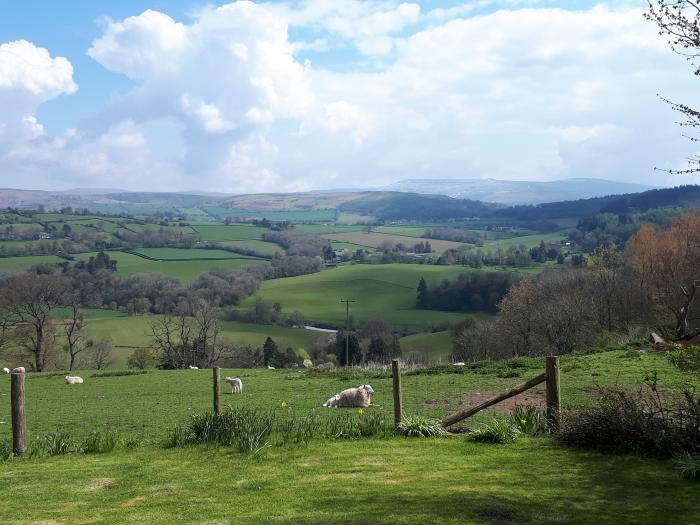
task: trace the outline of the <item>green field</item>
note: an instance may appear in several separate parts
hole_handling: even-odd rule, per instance
[[[193,227],[201,236],[203,241],[218,241],[241,240],[246,240],[261,239],[263,233],[269,230],[265,228],[245,225],[230,225],[219,224],[215,225],[198,225]]]
[[[351,312],[355,322],[361,322],[369,318],[383,318],[394,325],[421,331],[443,321],[459,321],[467,314],[415,309],[416,289],[421,276],[430,282],[454,278],[461,273],[472,271],[465,267],[400,264],[382,265],[346,265],[309,275],[265,281],[257,295],[268,301],[281,303],[285,311],[300,310],[308,320],[341,326],[345,321],[345,309],[340,299],[355,299]],[[254,297],[242,302],[243,307],[253,305]]]
[[[107,310],[89,310],[87,314],[88,319],[86,330],[88,337],[95,339],[110,339],[115,347],[113,354],[115,361],[111,368],[125,368],[129,357],[135,347],[149,347],[152,341],[150,328],[155,316],[148,315],[130,316]],[[224,340],[240,345],[248,345],[261,348],[265,340],[269,335],[283,349],[290,347],[296,350],[306,349],[311,342],[324,335],[319,332],[310,330],[271,325],[260,325],[230,321],[222,322],[221,336]],[[105,312],[102,316],[95,315]],[[60,312],[55,315],[60,316]]]
[[[211,371],[152,371],[140,376],[91,377],[91,371],[79,372],[85,379],[84,385],[66,385],[60,375],[28,374],[26,381],[26,408],[30,439],[58,430],[80,440],[95,430],[113,430],[142,444],[135,450],[119,449],[108,454],[25,458],[1,463],[0,474],[0,502],[8,511],[2,523],[287,523],[466,523],[647,524],[700,522],[696,483],[684,481],[664,461],[580,451],[562,447],[548,437],[519,439],[511,445],[476,444],[461,437],[422,439],[378,437],[351,440],[315,439],[304,445],[271,440],[270,446],[251,459],[226,446],[195,446],[164,450],[160,444],[174,424],[211,407]],[[244,380],[244,394],[233,396],[224,387],[223,404],[275,410],[279,416],[312,414],[324,419],[343,411],[318,408],[330,393],[357,383],[371,383],[376,391],[370,411],[392,416],[391,378],[371,375],[344,381],[339,373],[318,374],[299,370],[222,370],[222,376],[236,374]],[[439,416],[453,410],[466,393],[501,391],[541,372],[544,359],[519,359],[515,368],[507,362],[453,373],[403,375],[404,410]],[[677,388],[687,381],[698,386],[698,378],[672,369],[663,355],[652,351],[630,359],[623,350],[562,358],[562,401],[565,407],[588,402],[596,385],[634,387],[648,370],[658,370],[660,384]],[[4,403],[0,407],[0,442],[9,438],[9,405]],[[0,397],[8,399],[9,379],[1,379]],[[517,370],[522,377],[502,379],[503,370]],[[493,417],[493,410],[471,424]]]
[[[121,252],[109,252],[110,257],[117,261],[117,275],[123,276],[146,272],[159,273],[187,282],[193,280],[200,274],[214,268],[229,269],[237,269],[260,261],[257,259],[247,258],[241,255],[231,254],[234,258],[223,260],[208,260],[196,259],[184,261],[153,261],[133,254]],[[94,253],[75,254],[76,260],[88,260],[91,255],[97,255]],[[2,265],[3,261],[12,259],[0,259],[0,271],[2,271]]]
[[[452,343],[451,332],[447,331],[442,331],[433,333],[429,332],[420,333],[407,336],[400,339],[400,343],[403,356],[409,357],[413,356],[418,358],[445,363],[449,363],[449,355],[452,350]]]
[[[254,258],[234,253],[226,250],[208,249],[167,248],[140,248],[132,250],[134,253],[143,255],[155,259],[167,261],[168,260],[187,260],[210,259],[254,259]]]
[[[333,221],[336,217],[336,209],[290,210],[284,210],[276,211],[262,210],[260,211],[236,208],[231,208],[220,206],[204,206],[203,208],[208,214],[218,218],[235,217],[245,218],[254,217],[260,217],[265,218],[271,221],[299,221],[318,222]]]
[[[14,257],[0,258],[0,274],[12,274],[24,272],[33,266],[40,264],[55,264],[66,261],[64,259],[52,255],[47,256],[32,256]]]
[[[328,224],[299,224],[294,226],[294,230],[305,233],[318,234],[339,233],[344,232],[361,231],[365,228],[360,225],[350,225]]]
[[[547,244],[557,244],[566,239],[568,231],[569,230],[552,233],[528,235],[503,239],[485,241],[484,248],[495,248],[499,247],[505,249],[511,246],[515,246],[524,245],[528,248],[539,246],[540,242],[543,241]]]
[[[392,234],[413,237],[421,237],[425,234],[426,228],[424,227],[393,226],[381,226],[379,227],[372,227],[372,231],[379,233]]]
[[[253,250],[257,253],[264,255],[272,256],[276,253],[283,254],[284,250],[277,244],[254,239],[251,240],[218,241],[223,246],[236,248]]]

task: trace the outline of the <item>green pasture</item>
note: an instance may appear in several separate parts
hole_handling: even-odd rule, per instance
[[[0,502],[8,511],[2,521],[9,524],[40,523],[267,523],[271,522],[328,523],[460,523],[643,524],[700,523],[700,508],[697,504],[697,484],[682,480],[667,462],[630,456],[600,454],[564,448],[548,437],[522,437],[508,446],[467,442],[464,436],[424,439],[377,437],[352,440],[315,439],[305,445],[276,443],[251,459],[223,445],[165,449],[160,445],[174,424],[187,420],[191,414],[211,409],[211,370],[180,370],[115,377],[93,377],[93,371],[78,371],[86,383],[66,386],[61,373],[28,374],[25,382],[27,423],[31,440],[50,432],[65,432],[78,441],[95,431],[115,430],[122,437],[142,444],[140,448],[95,455],[24,458],[3,462],[0,471]],[[370,411],[393,417],[390,372],[356,369],[348,380],[344,373],[297,370],[221,370],[221,376],[238,375],[244,382],[244,394],[234,395],[222,384],[222,404],[277,411],[279,417],[314,413],[322,419],[346,410],[354,417],[355,409],[323,409],[319,405],[331,394],[349,386],[370,382],[376,391]],[[505,390],[543,371],[544,359],[519,359],[503,362],[444,368],[439,373],[403,373],[404,411],[440,417],[460,406],[467,396]],[[687,381],[698,387],[698,378],[673,369],[662,354],[650,350],[635,356],[622,350],[561,358],[563,406],[589,404],[596,386],[637,387],[647,370],[657,370],[661,387],[678,389]],[[9,440],[9,402],[0,404],[0,442]],[[467,423],[472,427],[498,414],[496,406]],[[0,397],[7,399],[10,379],[0,377]]]
[[[447,363],[450,354],[452,350],[452,339],[450,331],[443,331],[439,332],[424,332],[407,336],[400,339],[400,343],[403,355],[407,357],[415,357],[426,360]]]
[[[528,248],[539,246],[543,240],[547,244],[557,244],[566,239],[568,230],[564,231],[544,234],[538,234],[514,237],[504,239],[490,240],[485,241],[484,248],[499,248],[506,249],[511,246],[515,246],[524,245]]]
[[[351,225],[329,224],[299,224],[294,226],[294,230],[299,232],[322,235],[323,234],[348,232],[357,231],[361,231],[365,228],[360,225]]]
[[[160,273],[186,282],[194,280],[198,275],[214,268],[229,269],[237,269],[260,261],[259,260],[236,254],[229,254],[233,257],[223,260],[213,260],[195,259],[184,261],[153,261],[130,253],[120,252],[109,252],[110,258],[117,260],[117,274],[125,276],[137,273]],[[97,253],[83,253],[75,255],[76,260],[87,260]],[[0,272],[3,262],[7,259],[0,259]]]
[[[233,225],[218,224],[214,225],[199,225],[193,226],[194,230],[201,235],[202,241],[215,241],[246,240],[261,239],[264,232],[268,231],[266,228],[249,225],[243,225],[237,224]]]
[[[131,251],[137,254],[141,254],[147,257],[160,260],[181,260],[185,259],[189,260],[206,259],[254,259],[254,258],[224,250],[213,249],[163,248],[138,248]]]
[[[236,208],[231,208],[220,206],[204,206],[202,209],[208,214],[218,218],[233,217],[239,217],[243,218],[252,217],[262,217],[272,221],[305,221],[314,222],[331,221],[335,220],[336,214],[336,209],[292,210],[280,210],[276,211],[262,210],[251,210]]]
[[[345,321],[345,308],[340,299],[353,299],[358,301],[351,305],[351,313],[356,323],[372,318],[383,318],[394,325],[417,330],[429,329],[442,321],[459,321],[466,314],[415,309],[416,289],[421,276],[430,282],[454,278],[461,273],[473,271],[465,267],[407,264],[366,265],[346,265],[309,275],[264,281],[257,295],[267,301],[281,303],[286,311],[300,310],[308,320],[342,326]],[[256,299],[252,296],[242,303],[243,308],[252,305]]]
[[[278,245],[274,243],[253,239],[249,240],[218,241],[223,246],[244,249],[249,249],[261,254],[271,256],[276,253],[283,254],[284,250]]]
[[[65,259],[50,255],[45,256],[30,256],[12,257],[0,258],[0,274],[14,274],[23,272],[36,265],[41,264],[57,264],[65,261]]]
[[[354,251],[358,250],[358,249],[366,251],[373,252],[377,250],[372,247],[367,246],[353,243],[337,241],[329,241],[330,245],[333,249],[346,249]]]
[[[422,238],[426,231],[426,227],[398,226],[381,226],[379,227],[372,227],[373,232],[405,236]]]

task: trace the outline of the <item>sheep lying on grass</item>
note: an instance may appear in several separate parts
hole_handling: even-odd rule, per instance
[[[370,395],[374,393],[374,391],[371,385],[361,385],[361,386],[344,390],[338,394],[328,399],[323,406],[328,408],[339,407],[357,407],[364,408],[368,407],[371,403]]]
[[[83,383],[83,379],[81,377],[77,376],[65,376],[65,382],[68,384],[81,384]]]
[[[26,372],[25,367],[17,367],[13,369],[12,368],[11,373],[24,373]]]
[[[199,367],[190,365],[188,368],[191,370],[199,370]]]
[[[3,373],[8,374],[10,373],[10,369],[6,367],[2,369]]]
[[[242,393],[243,385],[242,386],[242,381],[240,378],[236,377],[227,377],[226,376],[225,381],[231,385],[232,393],[233,394],[238,394]]]

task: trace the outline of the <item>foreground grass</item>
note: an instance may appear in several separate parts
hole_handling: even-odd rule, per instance
[[[570,524],[669,523],[699,523],[698,485],[680,480],[663,462],[574,451],[558,447],[549,438],[523,439],[506,446],[469,443],[463,438],[422,439],[391,438],[352,441],[314,442],[308,445],[269,449],[263,457],[252,460],[224,448],[195,447],[175,450],[146,450],[103,455],[14,461],[4,464],[0,474],[0,505],[11,511],[4,514],[3,523],[258,523],[294,521],[301,523],[563,523]]]

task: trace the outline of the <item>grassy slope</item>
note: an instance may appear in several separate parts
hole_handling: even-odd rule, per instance
[[[462,267],[397,264],[382,265],[348,265],[305,276],[265,281],[257,294],[266,300],[280,302],[286,311],[299,310],[311,321],[342,325],[345,320],[345,309],[339,300],[349,298],[357,300],[351,309],[354,320],[360,322],[368,318],[382,317],[393,324],[413,328],[425,328],[444,320],[456,321],[463,318],[465,314],[414,309],[415,291],[421,275],[431,282],[447,278],[453,278],[460,273],[470,271]],[[242,306],[250,306],[255,299],[249,297]]]
[[[79,438],[98,428],[115,428],[124,434],[149,439],[152,444],[137,452],[117,452],[101,456],[62,457],[4,463],[0,472],[0,504],[13,511],[4,516],[3,523],[24,523],[43,520],[71,523],[224,523],[290,521],[305,523],[486,523],[504,521],[519,523],[698,523],[697,484],[681,481],[662,461],[575,451],[556,446],[549,438],[523,439],[506,446],[467,443],[463,438],[420,440],[397,438],[313,442],[307,446],[293,445],[272,448],[257,460],[246,459],[230,449],[201,447],[165,451],[156,445],[172,424],[185,418],[193,410],[206,410],[210,404],[210,372],[198,371],[153,372],[138,376],[91,378],[87,371],[85,385],[69,387],[58,377],[44,374],[27,377],[27,410],[30,433],[64,430]],[[564,406],[590,401],[588,390],[596,385],[634,385],[647,370],[657,369],[662,384],[678,387],[688,379],[698,385],[698,379],[673,370],[661,354],[650,352],[636,358],[619,351],[562,358],[562,385]],[[499,379],[508,364],[486,364],[478,369],[432,375],[403,375],[405,409],[438,416],[453,408],[460,393],[506,388],[540,372],[543,360],[517,360],[522,378]],[[224,403],[272,408],[285,399],[295,412],[311,411],[330,393],[363,379],[342,380],[336,375],[310,375],[303,371],[224,370],[221,375],[240,374],[246,386],[242,396],[223,395]],[[392,414],[390,378],[370,379],[377,393],[373,398],[378,410]],[[0,380],[0,396],[7,396],[9,380]],[[0,421],[8,421],[8,406],[0,405]],[[10,428],[0,424],[0,438],[6,439]]]
[[[447,331],[432,333],[429,332],[410,335],[400,339],[403,356],[409,356],[413,355],[427,358],[431,358],[437,361],[446,362],[452,349],[452,344],[451,333]]]

